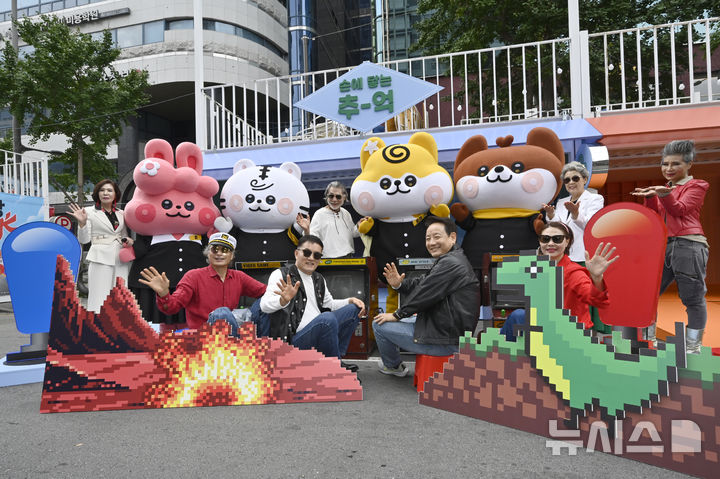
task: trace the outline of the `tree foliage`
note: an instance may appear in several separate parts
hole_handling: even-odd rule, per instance
[[[568,17],[567,0],[419,0],[418,13],[425,18],[416,24],[420,37],[417,47],[428,54],[436,54],[471,50],[488,47],[494,44],[507,45],[553,39],[568,36]],[[716,0],[579,0],[580,18],[580,29],[592,33],[631,28],[644,24],[654,25],[701,18],[705,15],[712,16],[720,15],[720,3]]]
[[[110,33],[106,31],[101,40],[94,40],[91,35],[72,30],[58,18],[42,16],[40,21],[26,18],[17,23],[19,38],[28,46],[26,51],[16,52],[7,42],[0,60],[0,105],[8,105],[12,115],[29,120],[26,126],[32,144],[58,134],[67,137],[69,146],[66,151],[55,155],[54,160],[66,165],[62,173],[55,173],[54,181],[67,189],[76,183],[80,192],[87,179],[94,183],[103,178],[116,176],[115,168],[106,158],[107,149],[112,141],[117,141],[129,116],[147,101],[148,75],[145,71],[118,72],[113,65],[121,51],[113,46]]]
[[[440,57],[438,69],[465,80],[463,85],[454,91],[454,98],[446,97],[442,101],[454,101],[453,106],[468,102],[467,117],[500,120],[526,117],[532,109],[554,115],[569,106],[570,78],[569,44],[565,41],[535,46],[502,49],[502,47],[569,37],[567,0],[419,0],[418,13],[425,18],[416,24],[420,37],[415,49],[428,54],[443,54],[493,48],[479,53],[456,57],[454,63],[447,57]],[[676,70],[672,72],[669,55],[658,59],[659,68],[652,67],[655,44],[669,52],[670,29],[644,30],[636,33],[608,37],[606,47],[602,37],[591,39],[589,46],[592,105],[612,105],[635,101],[640,103],[686,95],[687,91],[673,92],[673,78],[688,77],[688,65],[704,58],[704,49],[696,49],[693,61],[688,60],[687,33],[688,27],[676,29]],[[580,28],[592,34],[651,25],[656,25],[720,15],[720,3],[716,0],[579,0]],[[693,42],[701,41],[704,28],[690,28]],[[638,39],[640,46],[640,65],[635,52]],[[620,62],[621,38],[624,49],[624,59]],[[651,81],[657,72],[660,77],[658,82]]]

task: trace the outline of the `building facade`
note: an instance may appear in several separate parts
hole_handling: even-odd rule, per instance
[[[145,141],[155,137],[162,137],[175,144],[195,138],[194,82],[195,78],[193,0],[158,0],[150,2],[139,0],[18,0],[18,17],[44,14],[57,16],[82,32],[100,36],[104,30],[109,30],[114,41],[122,52],[115,66],[120,72],[143,68],[149,72],[150,100],[124,131],[117,148],[118,173],[121,177],[132,169],[141,157]],[[286,0],[204,0],[202,4],[203,30],[203,76],[206,85],[239,84],[257,79],[288,74],[288,13]],[[11,0],[0,0],[0,33],[5,34],[10,30]],[[4,127],[11,122],[8,114],[0,117]]]

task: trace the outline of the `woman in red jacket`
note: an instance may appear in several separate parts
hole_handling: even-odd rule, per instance
[[[590,315],[588,305],[600,308],[606,307],[609,303],[606,287],[603,278],[604,273],[610,265],[617,260],[619,256],[612,257],[615,251],[610,243],[598,245],[594,256],[591,259],[585,250],[585,261],[586,267],[581,266],[571,260],[567,254],[574,240],[572,231],[563,222],[549,222],[544,227],[539,237],[539,253],[548,256],[555,261],[556,265],[563,268],[563,308],[569,310],[572,315],[577,317],[577,322],[584,324],[586,329],[591,328],[593,324]],[[509,315],[500,332],[509,340],[514,341],[513,324],[525,324],[525,309],[517,309]]]
[[[700,212],[709,184],[705,181],[693,178],[689,173],[695,154],[694,142],[690,140],[675,140],[665,146],[662,153],[661,171],[667,181],[666,185],[637,188],[632,194],[644,197],[644,204],[658,213],[666,223],[668,234],[668,240],[661,283],[660,294],[675,280],[677,284],[680,298],[686,308],[688,319],[686,330],[686,348],[688,353],[699,353],[707,317],[705,296],[706,290],[705,280],[708,256],[708,244],[700,222]],[[648,333],[649,339],[654,339],[654,324]]]

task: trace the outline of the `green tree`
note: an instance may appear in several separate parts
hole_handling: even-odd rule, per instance
[[[424,18],[415,25],[420,35],[416,48],[427,54],[438,54],[476,50],[495,46],[514,45],[568,37],[568,19],[567,0],[420,0],[417,12]],[[463,86],[454,92],[456,104],[468,96],[470,108],[469,117],[494,116],[487,111],[493,109],[499,117],[525,113],[524,108],[537,107],[542,111],[552,110],[555,97],[569,98],[569,52],[567,43],[556,43],[554,49],[549,45],[500,52],[485,52],[455,61],[451,67],[456,76],[468,75],[467,88]],[[720,15],[720,3],[716,0],[579,0],[580,16],[580,29],[594,33],[633,28],[644,25],[656,25]],[[606,69],[603,62],[604,48],[601,39],[590,43],[592,104],[598,104],[620,102],[621,72],[624,76],[626,98],[649,100],[654,97],[653,84],[645,85],[641,96],[635,80],[639,79],[634,52],[636,38],[632,35],[624,35],[625,63],[619,63],[619,39],[612,39],[608,46],[608,55],[613,65]],[[653,31],[641,32],[642,72],[644,83],[652,75]],[[687,70],[687,29],[676,34],[677,75]],[[672,97],[670,59],[666,56],[659,59],[660,89],[666,97]],[[669,45],[669,34],[667,30],[657,32],[659,45]],[[536,82],[539,68],[543,79],[555,78],[558,87],[546,81],[540,88]],[[450,71],[450,62],[442,58],[439,69]],[[692,31],[695,42],[699,39],[700,31]],[[605,75],[609,70],[609,84],[606,92]],[[557,66],[556,71],[550,69],[554,60]],[[531,92],[536,98],[523,97]],[[481,104],[486,110],[480,113]],[[523,53],[527,54],[523,65]],[[498,71],[498,79],[492,74]]]
[[[7,42],[0,60],[0,105],[7,105],[14,116],[28,119],[26,126],[32,145],[39,140],[46,140],[52,135],[63,135],[67,137],[69,146],[66,151],[55,154],[53,159],[66,165],[62,173],[53,173],[53,181],[68,191],[76,184],[79,199],[87,179],[94,183],[105,177],[114,178],[117,174],[113,165],[106,158],[107,148],[112,141],[117,141],[129,116],[147,101],[148,75],[146,71],[133,70],[126,73],[118,72],[113,65],[121,51],[113,46],[110,33],[106,31],[101,40],[94,40],[90,35],[71,29],[58,18],[42,16],[40,21],[25,18],[17,23],[20,38],[28,47],[19,53]]]
[[[567,0],[419,0],[418,13],[424,18],[415,25],[420,34],[417,47],[429,54],[436,54],[478,49],[497,44],[507,45],[546,40],[568,36],[568,19]],[[587,30],[591,33],[630,28],[643,24],[659,24],[703,18],[706,14],[710,16],[720,15],[720,3],[716,0],[579,0],[581,30]]]

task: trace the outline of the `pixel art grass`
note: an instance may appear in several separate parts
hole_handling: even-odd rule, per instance
[[[87,311],[79,304],[70,270],[66,261],[58,256],[48,352],[41,404],[41,413],[58,412],[254,404],[362,400],[362,389],[355,375],[340,366],[339,359],[326,357],[314,350],[299,350],[280,340],[256,337],[253,323],[245,323],[238,329],[238,338],[228,336],[231,328],[223,321],[197,329],[159,336],[143,319],[133,296],[120,279],[107,298],[99,314]]]
[[[677,330],[681,339],[658,350],[644,349],[615,333],[611,344],[597,344],[563,310],[556,288],[561,286],[560,270],[545,259],[527,256],[513,263],[503,263],[495,279],[500,287],[521,288],[528,301],[531,323],[517,342],[507,342],[496,328],[481,334],[480,343],[469,335],[461,339],[459,352],[429,381],[420,397],[420,403],[534,433],[554,439],[546,442],[553,452],[566,451],[570,454],[578,447],[597,450],[703,477],[715,477],[720,467],[720,357],[712,356],[709,348],[703,348],[700,355],[684,355],[682,326]]]

